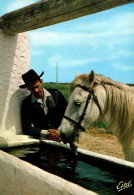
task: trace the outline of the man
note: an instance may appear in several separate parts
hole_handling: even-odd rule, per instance
[[[62,119],[66,108],[67,106],[67,102],[62,94],[56,89],[49,89],[47,90],[42,87],[43,83],[43,81],[40,77],[44,74],[44,72],[39,76],[35,71],[31,69],[26,73],[22,75],[22,78],[25,84],[18,87],[23,88],[27,88],[31,93],[27,98],[23,100],[21,108],[21,114],[22,130],[24,134],[33,136],[36,138],[44,137],[55,141],[61,141],[58,128],[59,128]]]

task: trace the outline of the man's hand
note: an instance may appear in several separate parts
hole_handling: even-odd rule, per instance
[[[49,129],[47,133],[48,139],[59,142],[61,142],[61,140],[59,130],[51,129]]]

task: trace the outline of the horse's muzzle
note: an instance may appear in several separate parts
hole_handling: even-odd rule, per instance
[[[68,143],[66,138],[66,134],[60,132],[60,136],[64,144]]]

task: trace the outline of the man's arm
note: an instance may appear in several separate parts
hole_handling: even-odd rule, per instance
[[[21,116],[22,130],[24,134],[33,136],[38,139],[42,138],[46,138],[54,140],[52,137],[57,137],[59,137],[59,133],[58,129],[53,133],[52,131],[45,130],[38,128],[34,127],[32,124],[30,113],[30,97],[28,100],[28,98],[22,102],[21,111]],[[54,126],[55,126],[54,129],[56,128],[56,130],[59,126],[63,117],[67,104],[67,103],[63,95],[58,91],[57,90],[54,96],[55,103],[56,102],[57,107],[56,111],[55,108],[51,114],[53,115],[52,117],[54,121],[55,119]],[[51,125],[49,128],[50,129],[52,129]],[[56,138],[55,142],[57,139],[57,138]],[[49,118],[51,119],[51,117]],[[51,122],[51,120],[49,121]],[[59,140],[59,138],[58,139]]]
[[[25,135],[29,135],[33,136],[38,139],[40,138],[40,134],[41,130],[40,128],[35,128],[32,124],[30,114],[30,109],[28,104],[26,104],[28,103],[24,101],[22,102],[21,111],[21,118],[22,130]]]
[[[60,142],[61,140],[59,135],[59,131],[57,130],[51,129],[47,130],[43,130],[39,128],[35,128],[31,121],[30,113],[30,109],[28,104],[24,101],[22,104],[21,109],[21,116],[22,130],[25,135],[29,135],[33,136],[38,139],[42,138],[49,139],[51,140]]]

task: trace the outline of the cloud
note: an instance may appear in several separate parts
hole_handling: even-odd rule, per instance
[[[112,66],[117,69],[121,71],[127,71],[134,70],[134,65],[126,65],[118,63],[113,63]]]
[[[40,55],[44,54],[42,55],[44,55],[45,51],[44,53],[44,49],[43,51],[39,50],[30,50],[30,54],[32,57]]]
[[[129,51],[125,50],[119,50],[117,53],[117,55],[125,57],[134,57],[134,52]]]
[[[90,60],[84,59],[85,60],[81,59],[73,59],[67,60],[69,59],[58,54],[56,55],[55,55],[49,58],[48,61],[49,65],[51,66],[55,66],[56,62],[58,61],[59,62],[59,66],[62,68],[65,67],[79,66],[84,65],[90,62],[88,61]]]
[[[89,33],[69,33],[53,32],[33,32],[29,33],[30,38],[33,44],[37,46],[41,46],[44,45],[49,46],[53,46],[67,44],[82,44],[80,43],[86,44],[90,44],[92,45],[94,41],[93,41],[96,37],[100,37],[103,36],[102,34],[98,33],[91,34]]]
[[[9,6],[6,8],[6,11],[7,13],[13,11],[24,7],[37,2],[37,0],[17,0],[13,2],[7,5]]]
[[[86,45],[90,45],[93,47],[101,45],[108,45],[106,46],[113,44],[111,45],[118,44],[128,42],[128,40],[124,40],[120,37],[119,39],[119,36],[124,35],[130,33],[130,34],[134,34],[134,30],[133,29],[133,33],[127,32],[127,29],[126,31],[121,33],[117,35],[116,32],[100,33],[81,33],[83,32],[77,33],[70,33],[52,32],[33,32],[29,33],[30,40],[32,43],[33,44],[37,46],[55,46],[68,44],[75,45],[82,45],[82,44]]]
[[[90,65],[95,62],[99,62],[109,60],[109,61],[114,59],[117,57],[97,57],[86,59],[72,59],[68,60],[68,58],[60,55],[58,54],[56,55],[55,55],[49,58],[48,60],[49,66],[55,66],[55,65],[57,61],[59,62],[59,66],[62,68],[67,67],[75,67],[82,66],[90,64]]]
[[[112,17],[108,20],[109,19],[106,19],[102,22],[91,22],[89,21],[87,25],[86,21],[84,24],[76,25],[74,23],[74,27],[73,30],[72,28],[70,33],[65,30],[61,32],[58,29],[54,28],[58,31],[53,32],[51,31],[40,31],[41,30],[29,32],[29,36],[32,43],[37,46],[55,46],[69,44],[76,45],[83,45],[81,44],[87,45],[91,45],[93,49],[99,47],[100,45],[104,45],[110,48],[111,46],[111,49],[114,45],[125,44],[129,42],[130,42],[130,38],[134,37],[134,13],[129,12],[131,13],[123,13],[120,15],[116,14],[116,16]]]
[[[83,23],[81,23],[73,28],[73,30],[78,31],[89,31],[89,32],[93,31],[104,32],[104,31],[109,32],[112,34],[115,34],[115,30],[116,31],[118,30],[120,34],[124,33],[125,29],[127,33],[129,31],[133,33],[133,28],[132,28],[134,25],[134,13],[132,12],[123,12],[125,13],[120,13],[115,15],[111,15],[113,16],[109,18],[105,17],[106,18],[102,21],[95,21],[82,24]]]

